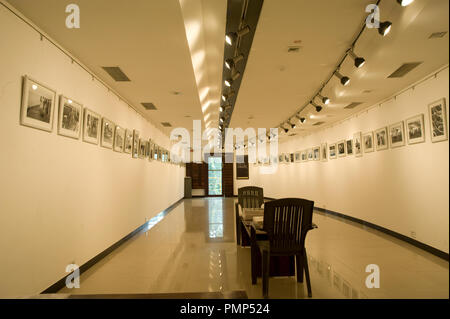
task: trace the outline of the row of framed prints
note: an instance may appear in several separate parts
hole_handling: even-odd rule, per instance
[[[61,94],[59,100],[58,125],[58,134],[62,136],[78,139],[82,136],[83,141],[89,143],[112,149],[117,152],[131,154],[133,158],[147,158],[150,160],[158,160],[163,162],[180,163],[179,159],[174,156],[171,159],[170,152],[159,146],[150,139],[141,139],[139,131],[127,129],[117,125],[112,121],[87,108],[81,104]],[[22,125],[39,129],[51,132],[53,131],[53,120],[56,106],[56,91],[51,89],[27,76],[24,76],[22,98],[20,122]]]
[[[319,146],[314,147],[293,153],[283,153],[278,155],[278,157],[268,157],[258,160],[257,164],[267,165],[271,163],[294,163],[312,161],[326,161],[329,159],[335,159],[339,157],[352,156],[360,157],[367,153],[401,147],[407,144],[415,144],[425,142],[424,114],[419,114],[402,121],[398,122],[387,127],[383,127],[377,130],[365,133],[359,132],[354,134],[353,138],[342,140],[336,143],[329,144],[323,143]],[[430,120],[431,140],[434,143],[448,140],[446,105],[444,98],[429,104],[428,108],[429,120]]]

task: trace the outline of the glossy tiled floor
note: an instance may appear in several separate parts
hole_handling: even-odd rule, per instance
[[[261,281],[252,287],[250,275],[250,249],[238,247],[235,243],[234,210],[235,199],[209,198],[186,200],[181,203],[153,228],[134,237],[82,275],[80,289],[63,289],[60,293],[85,294],[139,293],[170,293],[245,290],[250,298],[261,298]],[[401,241],[373,230],[365,229],[357,224],[316,213],[313,220],[320,228],[309,232],[306,245],[308,253],[313,293],[313,298],[449,298],[449,266],[447,262]],[[297,283],[294,277],[270,278],[270,298],[306,298],[306,285]],[[380,270],[380,288],[367,289],[365,283],[368,274],[365,270],[368,264],[377,264]]]

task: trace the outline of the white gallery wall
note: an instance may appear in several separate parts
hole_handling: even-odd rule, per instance
[[[448,253],[449,247],[449,155],[448,140],[436,143],[431,142],[430,124],[428,113],[428,104],[442,98],[446,98],[448,122],[449,80],[448,67],[438,74],[407,90],[396,97],[335,125],[304,137],[291,137],[285,142],[279,144],[279,153],[290,153],[318,146],[322,143],[332,144],[341,140],[353,138],[353,134],[360,131],[364,133],[381,128],[419,114],[424,114],[425,134],[425,142],[386,150],[363,154],[362,157],[349,156],[321,162],[314,161],[302,163],[279,164],[276,174],[268,175],[260,174],[259,167],[250,164],[250,180],[235,180],[235,195],[239,187],[254,185],[264,187],[264,196],[273,198],[300,197],[315,201],[315,206],[361,219],[413,238],[421,242]]]
[[[0,159],[0,297],[26,296],[39,293],[66,275],[65,268],[70,263],[81,265],[183,197],[183,179],[185,175],[185,167],[143,159],[132,159],[130,154],[118,153],[100,146],[57,135],[57,111],[55,114],[52,133],[19,125],[22,84],[22,76],[28,75],[64,95],[76,101],[125,128],[139,130],[142,138],[151,138],[160,146],[170,149],[169,138],[129,107],[97,81],[93,81],[90,75],[45,39],[41,41],[39,34],[0,5],[0,106],[0,144],[2,148]]]

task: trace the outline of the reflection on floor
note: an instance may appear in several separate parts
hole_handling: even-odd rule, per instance
[[[256,285],[251,285],[250,266],[250,249],[238,247],[235,243],[234,208],[235,199],[227,198],[186,199],[154,227],[136,236],[120,247],[81,276],[81,287],[77,289],[63,289],[60,293],[82,294],[211,292],[245,290],[249,298],[262,298],[261,278]],[[306,245],[309,258],[313,298],[449,298],[449,266],[447,262],[399,240],[348,221],[316,213],[313,220],[320,227],[308,234]],[[306,284],[296,282],[295,277],[270,278],[269,297],[274,298],[307,298]],[[368,275],[365,271],[368,264],[377,264],[380,270],[380,288],[368,289],[365,284]]]

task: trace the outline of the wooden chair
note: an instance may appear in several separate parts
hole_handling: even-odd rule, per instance
[[[239,205],[241,209],[246,208],[261,208],[262,204],[264,203],[263,188],[252,186],[243,187],[238,189],[238,201],[235,205],[236,232],[236,238],[237,244],[241,244],[241,223],[239,213]]]
[[[287,198],[266,202],[264,208],[264,214],[263,231],[267,233],[267,240],[257,240],[256,244],[261,253],[262,259],[262,273],[263,293],[264,299],[268,297],[270,256],[296,256],[297,282],[303,282],[303,269],[305,273],[307,285],[308,297],[312,297],[307,255],[305,247],[305,241],[308,231],[318,227],[312,221],[314,202],[305,199]]]

